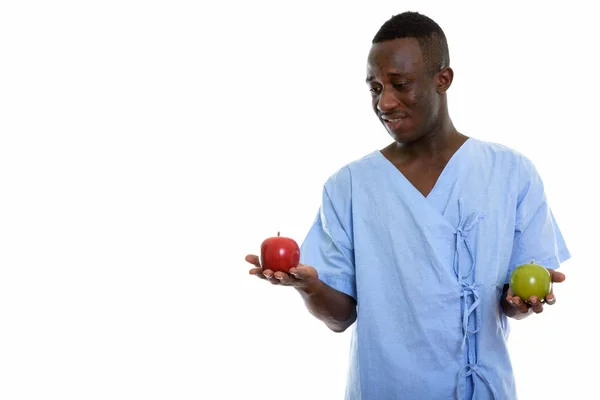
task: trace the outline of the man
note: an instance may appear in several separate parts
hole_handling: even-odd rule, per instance
[[[368,57],[366,80],[371,93],[374,111],[394,141],[388,146],[347,164],[325,182],[319,213],[302,245],[300,264],[288,274],[261,269],[257,255],[247,255],[246,260],[255,266],[249,272],[274,284],[294,286],[303,298],[309,311],[334,331],[341,332],[352,326],[351,358],[346,395],[347,400],[516,399],[515,384],[506,342],[508,335],[507,316],[517,320],[542,311],[544,304],[553,304],[556,300],[552,292],[544,299],[530,298],[531,305],[512,295],[507,284],[514,267],[534,260],[548,268],[554,282],[562,282],[566,276],[555,271],[570,255],[547,202],[542,182],[533,164],[522,155],[506,147],[465,136],[455,129],[448,112],[446,93],[453,80],[445,34],[433,19],[408,11],[390,18],[376,34]]]

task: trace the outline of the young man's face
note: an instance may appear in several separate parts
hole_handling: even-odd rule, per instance
[[[413,38],[402,38],[373,44],[368,57],[367,72],[367,82],[371,91],[373,109],[380,120],[394,140],[401,143],[410,143],[420,138],[435,129],[440,109],[440,96],[436,89],[437,75],[433,75],[429,72],[417,40]]]

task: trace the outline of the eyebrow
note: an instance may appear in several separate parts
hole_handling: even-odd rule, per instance
[[[411,75],[412,74],[406,73],[391,72],[386,75],[393,77],[407,77]],[[369,83],[375,79],[375,77],[373,76],[369,76],[366,78],[366,82]]]

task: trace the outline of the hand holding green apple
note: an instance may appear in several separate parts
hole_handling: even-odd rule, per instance
[[[519,266],[512,272],[510,277],[509,288],[506,299],[508,303],[515,307],[522,313],[528,313],[530,310],[536,313],[542,313],[544,303],[551,305],[555,303],[556,299],[553,292],[553,284],[561,282],[565,280],[565,275],[552,269],[546,268],[532,260],[531,262]]]

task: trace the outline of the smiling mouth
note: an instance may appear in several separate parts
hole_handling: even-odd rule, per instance
[[[405,116],[401,116],[401,117],[390,118],[384,117],[382,119],[385,123],[390,122],[392,123],[400,121],[406,118]]]
[[[383,122],[387,127],[389,129],[393,131],[399,129],[407,118],[409,116],[404,115],[400,115],[391,117],[386,116],[380,117]]]
[[[398,113],[400,114],[390,115],[392,114],[386,115],[381,115],[381,119],[385,122],[396,122],[407,118],[408,116],[407,114],[403,113]]]

